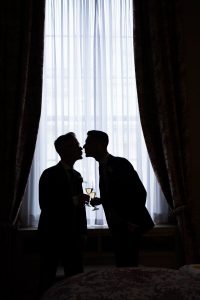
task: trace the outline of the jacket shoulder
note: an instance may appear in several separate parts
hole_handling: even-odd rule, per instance
[[[74,169],[74,171],[73,171],[76,178],[77,179],[83,182],[83,180],[82,176],[78,171]]]
[[[131,169],[134,170],[133,166],[128,159],[124,158],[125,157],[111,156],[109,160],[108,165],[113,166],[117,168],[127,169]]]
[[[58,163],[59,164],[46,168],[42,173],[40,179],[50,176],[52,176],[56,174],[60,174],[58,173],[62,172],[63,169],[61,165]]]

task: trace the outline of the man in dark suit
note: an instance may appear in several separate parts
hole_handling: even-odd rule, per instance
[[[115,157],[108,153],[107,148],[109,140],[108,136],[105,132],[94,130],[92,130],[87,133],[86,141],[84,146],[85,152],[87,157],[94,157],[99,163],[99,176],[100,198],[96,198],[90,202],[93,205],[103,204],[103,206],[109,228],[113,239],[113,243],[116,262],[116,265],[120,267],[131,266],[137,266],[139,257],[139,246],[141,234],[152,228],[154,224],[145,206],[146,198],[146,191],[137,173],[131,164],[127,159],[120,157]]]
[[[64,267],[64,273],[66,277],[74,275],[83,271],[82,259],[81,252],[82,252],[81,245],[82,239],[86,234],[87,225],[84,201],[88,201],[89,196],[83,194],[82,185],[82,178],[80,173],[73,169],[73,165],[77,160],[82,159],[82,150],[74,133],[70,132],[57,138],[54,144],[55,148],[61,159],[58,164],[46,169],[42,174],[39,183],[39,202],[41,211],[38,228],[38,233],[40,246],[41,262],[39,289],[39,293],[41,293],[52,285],[55,279],[58,264],[61,262]]]

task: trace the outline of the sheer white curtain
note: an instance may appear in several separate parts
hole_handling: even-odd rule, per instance
[[[71,131],[75,132],[82,146],[88,130],[95,129],[106,131],[110,137],[109,152],[117,156],[123,156],[130,160],[140,177],[148,193],[147,202],[147,208],[156,222],[165,221],[167,214],[167,205],[164,200],[150,164],[142,134],[138,109],[134,69],[132,0],[46,0],[45,41],[43,87],[42,112],[38,137],[34,159],[21,215],[24,222],[30,226],[36,226],[40,212],[38,201],[38,184],[40,175],[44,169],[57,163],[59,158],[55,151],[53,144],[55,139],[61,134]],[[75,168],[82,174],[84,181],[83,186],[92,185],[99,195],[97,166],[93,158],[85,158],[75,164]],[[88,225],[101,225],[106,224],[104,213],[102,208],[95,212],[87,208]],[[122,205],[126,205],[126,199],[123,199]]]

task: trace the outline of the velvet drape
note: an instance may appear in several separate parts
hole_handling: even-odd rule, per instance
[[[0,129],[0,137],[1,141],[0,152],[0,227],[1,249],[1,271],[6,282],[10,281],[6,276],[13,275],[14,246],[13,235],[14,228],[28,177],[34,152],[39,122],[41,107],[42,85],[43,46],[44,24],[44,16],[45,0],[8,0],[1,3],[0,16],[0,45],[0,96],[1,100],[0,119],[1,124]]]
[[[195,261],[195,238],[192,226],[191,217],[190,196],[188,191],[190,160],[188,149],[188,144],[189,134],[187,120],[187,98],[185,86],[184,63],[184,46],[181,5],[181,1],[151,0],[144,1],[138,0],[134,0],[134,44],[135,58],[136,78],[139,106],[142,126],[145,139],[150,158],[156,175],[173,214],[176,216],[182,239],[184,262],[191,263]]]
[[[0,180],[1,188],[0,215],[0,222],[12,224],[15,222],[17,214],[25,188],[33,156],[39,122],[41,106],[42,84],[43,43],[44,25],[44,7],[45,5],[43,0],[33,0],[31,1],[4,1],[1,5],[1,45],[0,49],[1,65],[0,79],[1,89],[1,148],[0,152],[1,168],[1,176]]]

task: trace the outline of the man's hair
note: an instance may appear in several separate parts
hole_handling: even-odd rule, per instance
[[[62,150],[65,143],[72,139],[76,138],[76,137],[75,133],[71,132],[68,133],[64,135],[59,136],[55,141],[54,144],[56,150],[59,155],[62,155]]]
[[[91,130],[87,132],[88,137],[91,137],[95,139],[100,142],[106,146],[108,145],[109,141],[109,139],[108,134],[102,131],[98,130]]]

